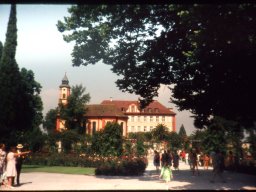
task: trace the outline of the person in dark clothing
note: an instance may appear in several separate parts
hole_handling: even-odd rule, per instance
[[[25,157],[24,155],[29,153],[30,151],[26,152],[25,151],[22,155],[18,155],[16,158],[16,169],[17,173],[16,178],[16,182],[19,187],[20,183],[20,175],[22,167],[24,157]],[[19,153],[17,154],[22,153],[23,145],[21,144],[19,144],[15,147],[17,148],[17,153]]]
[[[173,156],[170,150],[167,150],[166,161],[168,166],[171,167],[172,165],[173,160]]]
[[[155,150],[154,152],[154,156],[153,163],[156,168],[157,171],[159,171],[160,163],[160,157],[159,153]]]
[[[161,166],[162,168],[165,163],[165,161],[166,163],[168,159],[168,155],[166,150],[165,149],[161,156]]]
[[[213,176],[211,182],[215,182],[215,179],[217,175],[222,181],[224,183],[226,182],[223,175],[225,165],[224,164],[224,156],[223,152],[219,151],[221,150],[216,150],[216,152],[213,158]]]

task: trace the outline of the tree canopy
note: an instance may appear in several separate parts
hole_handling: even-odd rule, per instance
[[[60,114],[60,118],[65,120],[65,127],[69,129],[75,129],[79,132],[83,133],[84,130],[83,125],[85,120],[84,115],[86,112],[85,104],[89,102],[90,101],[90,97],[89,93],[85,93],[86,88],[81,85],[75,85],[77,86],[72,86],[70,95],[68,98],[67,104],[65,105],[60,104],[59,108]]]
[[[181,110],[190,110],[195,116],[195,125],[200,128],[208,124],[211,116],[220,116],[230,120],[235,120],[247,126],[251,125],[255,121],[256,113],[255,102],[256,94],[253,90],[254,84],[254,65],[256,61],[256,39],[254,27],[256,23],[256,4],[182,4],[140,5],[136,4],[126,5],[75,5],[68,9],[70,16],[64,18],[64,21],[58,21],[57,27],[60,32],[64,33],[64,40],[68,42],[75,41],[75,45],[72,54],[74,66],[93,64],[101,61],[112,66],[112,71],[120,77],[116,82],[120,90],[141,95],[141,106],[145,107],[157,95],[160,84],[169,85],[173,95],[171,99]]]

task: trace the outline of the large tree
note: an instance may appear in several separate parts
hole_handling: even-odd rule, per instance
[[[17,24],[16,13],[16,6],[11,4],[11,9],[10,14],[6,36],[6,38],[2,52],[0,60],[0,135],[4,138],[11,144],[16,144],[22,132],[29,130],[36,132],[40,125],[42,121],[42,112],[43,106],[42,101],[40,96],[41,86],[34,78],[34,73],[30,70],[23,68],[20,71],[17,63],[15,58],[17,42],[17,29],[16,22]],[[15,134],[17,136],[14,139]],[[9,136],[11,140],[8,138]]]
[[[94,64],[101,60],[107,64],[112,65],[112,71],[120,77],[116,83],[121,90],[140,95],[142,99],[141,103],[142,107],[149,103],[158,94],[158,90],[161,84],[169,85],[173,93],[172,98],[173,102],[178,105],[180,110],[190,110],[195,116],[195,125],[200,128],[208,124],[211,116],[221,116],[227,119],[235,120],[247,126],[255,121],[256,113],[255,102],[256,94],[253,90],[254,84],[254,65],[256,61],[256,39],[254,27],[256,23],[256,4],[198,4],[185,4],[135,5],[122,5],[77,5],[68,9],[70,16],[64,18],[64,22],[58,21],[57,27],[60,32],[64,32],[64,40],[68,42],[75,41],[75,45],[72,53],[74,66]]]
[[[2,53],[2,56],[0,60],[0,127],[1,135],[5,135],[13,130],[17,130],[17,129],[21,128],[18,123],[22,116],[23,111],[19,111],[18,109],[20,105],[19,97],[22,92],[21,80],[22,78],[17,64],[15,58],[17,42],[17,32],[16,21],[17,23],[16,14],[16,6],[12,4],[11,8],[6,37]]]

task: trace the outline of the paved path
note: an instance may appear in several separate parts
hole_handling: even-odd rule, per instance
[[[192,176],[189,166],[182,162],[180,162],[180,170],[173,170],[174,179],[168,184],[160,180],[159,179],[152,162],[151,157],[149,160],[149,164],[144,175],[143,176],[133,177],[107,176],[99,176],[77,175],[62,174],[42,173],[21,173],[21,186],[9,190],[14,191],[24,191],[53,190],[102,190],[189,190],[198,189],[221,190],[256,189],[256,176],[244,174],[225,172],[223,173],[228,183],[223,183],[217,179],[215,183],[210,183],[209,181],[212,175],[212,167],[208,170],[204,170],[200,166],[200,175]]]

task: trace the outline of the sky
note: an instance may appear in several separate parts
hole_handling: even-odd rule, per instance
[[[16,51],[16,60],[20,69],[23,67],[34,72],[35,80],[40,83],[42,87],[41,94],[44,109],[43,111],[44,115],[51,109],[56,108],[58,104],[59,86],[65,73],[69,80],[69,85],[73,86],[82,84],[86,89],[86,93],[89,93],[91,97],[89,104],[99,104],[104,100],[110,99],[111,96],[113,100],[136,100],[140,97],[134,94],[124,93],[117,88],[115,82],[119,77],[110,70],[111,66],[100,63],[93,65],[74,67],[72,65],[72,59],[71,55],[74,43],[66,43],[63,39],[62,34],[57,29],[56,25],[59,20],[63,21],[64,16],[69,16],[67,9],[71,5],[41,4],[23,4],[17,6],[17,13],[18,43]],[[193,118],[189,117],[192,115],[189,111],[178,111],[177,107],[170,101],[171,93],[167,86],[164,85],[159,88],[159,97],[153,98],[168,108],[172,108],[176,114],[176,127],[177,133],[183,123],[188,136],[196,129],[193,124]],[[0,40],[4,45],[7,27],[10,11],[10,5],[6,4],[0,4]]]

